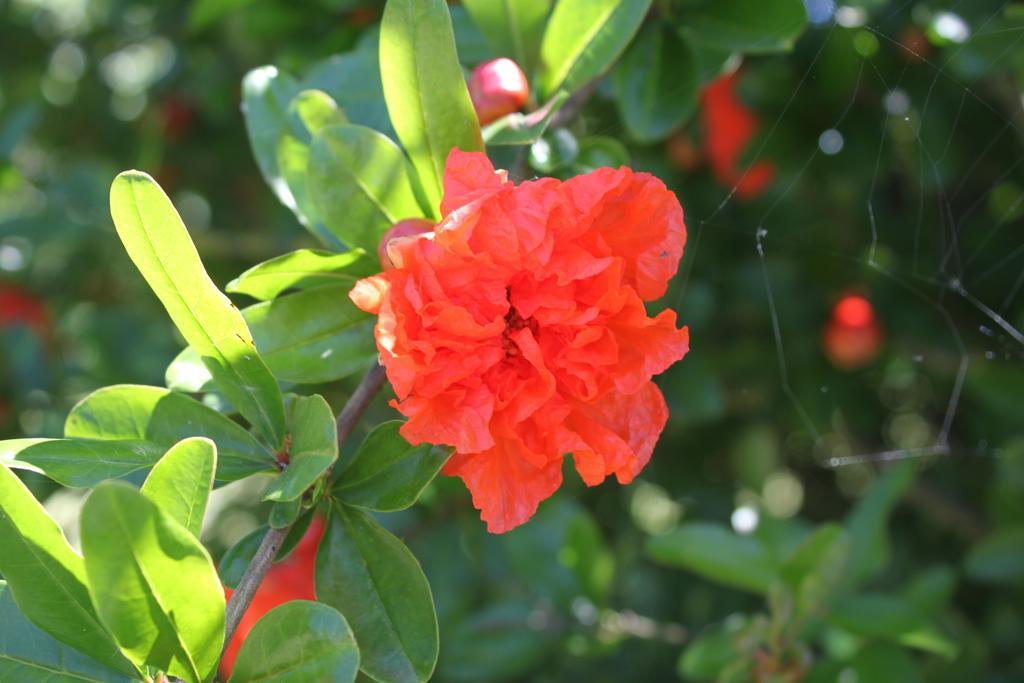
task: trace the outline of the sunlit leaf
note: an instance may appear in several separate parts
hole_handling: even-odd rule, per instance
[[[199,538],[211,489],[213,485],[217,457],[215,444],[207,438],[190,438],[176,444],[156,463],[140,490],[166,514],[190,531],[195,537]]]

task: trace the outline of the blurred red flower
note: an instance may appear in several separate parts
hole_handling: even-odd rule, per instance
[[[563,455],[570,452],[585,483],[595,485],[611,474],[627,484],[645,467],[668,415],[663,395],[650,379],[686,355],[689,344],[688,329],[677,329],[674,310],[649,317],[643,303],[661,297],[677,269],[685,241],[683,211],[674,195],[654,176],[606,167],[564,182],[549,178],[514,185],[481,154],[452,150],[445,169],[442,219],[433,233],[390,242],[388,252],[396,268],[358,282],[350,295],[360,308],[379,315],[375,333],[381,359],[398,399],[392,404],[408,418],[401,431],[408,441],[451,445],[456,450],[444,473],[462,477],[491,532],[502,533],[526,521],[561,484]]]
[[[752,198],[762,193],[775,178],[775,165],[768,161],[759,161],[745,168],[741,168],[741,157],[758,130],[759,125],[757,115],[743,104],[735,92],[739,79],[739,72],[734,72],[710,83],[702,92],[702,119],[705,132],[707,157],[713,173],[719,183],[729,188],[735,187],[736,195],[741,198]]]
[[[0,282],[0,328],[17,325],[24,325],[30,329],[41,339],[45,340],[49,338],[52,327],[52,321],[51,316],[44,302],[33,293],[12,283]]]
[[[883,330],[877,319],[871,303],[860,295],[846,295],[837,302],[832,312],[832,317],[823,331],[823,343],[825,354],[835,367],[845,370],[854,370],[869,364],[878,356],[882,348],[884,337]]]

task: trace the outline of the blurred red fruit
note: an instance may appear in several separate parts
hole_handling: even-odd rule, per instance
[[[241,621],[230,644],[226,649],[220,664],[220,674],[225,681],[229,678],[235,660],[243,642],[252,628],[268,611],[291,600],[315,600],[315,558],[324,530],[324,522],[320,517],[314,517],[309,528],[293,552],[285,560],[272,565]],[[225,594],[229,599],[233,591],[225,588]]]
[[[507,58],[499,58],[478,65],[473,71],[468,81],[468,88],[473,105],[481,124],[488,124],[506,115],[521,110],[529,96],[529,85],[525,75],[517,63]]]
[[[852,370],[865,366],[877,357],[881,349],[883,338],[882,329],[875,316],[873,308],[865,298],[857,295],[848,295],[839,300],[834,307],[831,319],[825,328],[823,336],[824,351],[832,364],[841,369]]]
[[[705,143],[708,160],[717,181],[724,186],[735,189],[737,196],[744,199],[752,198],[762,193],[775,177],[775,165],[768,161],[759,161],[748,167],[740,168],[741,158],[759,128],[759,122],[756,114],[746,107],[735,93],[739,78],[739,72],[734,72],[713,82],[704,88],[702,95],[702,118],[706,139]]]
[[[48,339],[52,328],[52,322],[49,312],[42,300],[30,292],[12,283],[0,283],[0,328],[21,324],[31,329],[40,339]]]
[[[433,231],[435,224],[430,220],[421,218],[403,219],[396,223],[382,235],[378,248],[378,256],[383,270],[389,270],[395,267],[394,262],[388,252],[388,244],[393,240],[422,234]]]

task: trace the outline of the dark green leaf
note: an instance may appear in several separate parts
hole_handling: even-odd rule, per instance
[[[227,588],[235,589],[255,555],[258,548],[269,529],[269,525],[263,525],[255,529],[231,546],[221,559],[218,570],[222,584]],[[289,531],[275,557],[275,562],[279,562],[287,558],[300,542],[311,524],[315,514],[315,509],[311,509],[303,513]]]
[[[190,531],[196,538],[200,537],[209,495],[213,485],[217,456],[215,444],[209,439],[199,437],[186,439],[176,444],[155,464],[140,490],[166,514]]]
[[[281,395],[276,381],[258,354],[246,324],[240,313],[209,279],[186,229],[168,197],[148,175],[137,171],[128,171],[119,175],[112,185],[110,203],[115,226],[131,258],[167,310],[178,329],[203,360],[224,396],[276,447],[281,446],[285,431],[285,419]]]
[[[527,75],[531,74],[535,65],[546,20],[554,0],[464,0],[463,4],[494,50],[495,54],[513,59]]]
[[[329,606],[314,602],[297,600],[286,603],[272,610],[257,622],[245,639],[233,667],[229,683],[246,683],[260,681],[274,681],[278,683],[306,683],[310,681],[329,681],[339,683],[350,683],[354,681],[359,668],[359,651],[347,622],[339,612]]]
[[[9,584],[5,592],[16,602],[21,613],[36,625],[59,640],[93,656],[96,660],[123,673],[132,673],[135,669],[120,652],[112,637],[101,624],[92,603],[86,584],[86,573],[82,559],[69,545],[57,523],[50,517],[21,481],[6,467],[0,467],[0,572]],[[0,653],[5,652],[6,621],[0,621]],[[3,671],[3,655],[0,654],[0,672]],[[0,680],[19,680],[0,676]]]
[[[667,534],[650,538],[647,544],[647,552],[656,561],[669,565],[688,569],[711,581],[758,593],[765,593],[777,574],[776,568],[764,546],[755,538],[738,535],[719,525],[708,523],[688,523]]]
[[[562,88],[573,93],[589,81],[603,74],[625,49],[638,29],[651,4],[651,0],[559,0],[546,27],[541,44],[538,82],[540,99],[546,99]]]
[[[384,529],[366,513],[335,503],[317,558],[316,569],[316,593],[320,601],[329,604],[348,616],[361,651],[361,669],[380,683],[412,683],[429,680],[438,656],[438,629],[430,588],[416,559],[402,542]]]
[[[914,658],[897,646],[886,643],[874,643],[863,649],[851,660],[846,668],[851,669],[855,673],[857,682],[884,683],[921,683],[923,679],[918,665]]]
[[[308,177],[312,197],[317,211],[328,230],[346,244],[362,248],[375,255],[381,237],[386,230],[401,219],[424,216],[412,187],[409,163],[400,149],[386,136],[369,128],[355,125],[340,125],[326,127],[317,134],[312,144]]]
[[[352,286],[358,279],[380,272],[380,265],[376,259],[360,249],[339,253],[307,249],[302,249],[273,258],[250,268],[226,285],[226,292],[245,294],[259,300],[269,300],[275,298],[288,289],[305,289],[333,285]]]
[[[824,601],[837,586],[849,556],[849,539],[844,529],[837,524],[826,524],[819,527],[790,554],[780,568],[781,577],[795,593],[800,607],[809,608]]]
[[[628,132],[639,142],[652,142],[660,140],[687,121],[696,109],[700,83],[696,59],[689,45],[669,26],[659,23],[650,25],[643,30],[623,57],[614,72],[614,90],[619,110]]]
[[[521,602],[507,602],[493,605],[457,623],[446,631],[446,641],[438,666],[438,676],[454,683],[482,683],[514,680],[526,675],[540,663],[557,643],[543,629],[532,625],[530,606]]]
[[[73,487],[91,487],[104,480],[127,477],[152,467],[166,451],[165,447],[143,441],[109,441],[74,439],[17,439],[0,442],[0,463],[9,467],[41,473],[63,485]]]
[[[678,14],[680,25],[691,39],[717,49],[756,54],[789,50],[806,26],[807,18],[802,0],[733,0],[726,2],[708,0],[698,6]]]
[[[883,568],[888,561],[889,553],[888,521],[892,510],[913,481],[916,466],[912,461],[906,460],[896,464],[875,482],[846,518],[844,525],[850,535],[850,561],[847,566],[847,580],[850,585],[856,585]]]
[[[956,655],[957,645],[939,631],[907,600],[899,596],[871,593],[862,593],[848,598],[835,605],[828,620],[857,635],[888,640],[907,646],[924,650],[952,658]]]
[[[76,650],[56,640],[27,620],[18,609],[5,582],[0,580],[0,680],[13,683],[39,681],[49,683],[127,683],[138,678],[130,678],[83,655]]]
[[[682,653],[678,662],[678,671],[683,678],[689,680],[714,680],[727,668],[742,662],[744,654],[741,648],[740,641],[744,636],[749,624],[748,618],[744,615],[736,615],[704,631],[688,644]]]
[[[218,663],[224,636],[224,595],[211,560],[203,546],[183,527],[161,511],[135,488],[116,482],[108,482],[97,487],[82,509],[81,533],[89,591],[102,621],[112,632],[127,655],[137,664],[152,666],[195,683],[211,678]]]
[[[280,501],[292,501],[300,498],[304,491],[334,463],[338,455],[337,429],[334,415],[330,406],[321,395],[297,398],[292,408],[291,431],[292,440],[289,450],[290,461],[284,470],[268,487],[263,496],[263,500]]]
[[[447,4],[444,0],[388,0],[382,20],[380,39],[380,67],[384,93],[391,121],[416,170],[431,212],[439,207],[442,191],[442,175],[449,152],[455,147],[465,151],[483,151],[484,147],[479,127],[457,57],[453,32]]]
[[[293,524],[298,518],[302,511],[302,498],[295,498],[287,501],[274,502],[268,517],[268,523],[270,527],[277,529],[286,528]]]
[[[136,459],[123,462],[111,455],[106,458],[105,466],[131,466],[130,471],[151,466],[157,459],[150,459],[153,450],[165,451],[183,439],[194,436],[203,436],[213,441],[217,448],[217,480],[232,481],[260,472],[276,471],[274,454],[241,426],[216,411],[189,397],[163,388],[137,385],[115,385],[100,389],[87,396],[72,409],[65,423],[65,436],[70,438],[109,440],[111,449],[119,447],[118,442],[147,444]],[[79,486],[91,486],[103,478],[120,477],[125,473],[96,478],[101,473],[97,472],[88,480],[93,483],[75,483]]]
[[[344,54],[332,56],[314,65],[303,81],[305,87],[320,89],[327,93],[343,108],[348,119],[353,123],[370,127],[388,136],[394,135],[385,105],[379,67],[379,46],[376,30],[367,33],[355,51]]]
[[[568,94],[564,91],[559,91],[545,105],[534,111],[527,114],[516,112],[506,116],[485,127],[482,132],[483,138],[487,145],[495,146],[510,145],[525,145],[534,143],[541,138],[551,122],[554,116],[568,98]]]
[[[973,547],[965,560],[965,569],[969,577],[988,582],[1006,584],[1024,584],[1024,527],[1012,527],[998,530],[987,537]]]
[[[399,433],[402,421],[392,421],[381,424],[372,430],[346,465],[332,492],[339,499],[347,504],[379,511],[400,510],[411,506],[437,474],[450,455],[450,449],[429,444],[411,446]]]

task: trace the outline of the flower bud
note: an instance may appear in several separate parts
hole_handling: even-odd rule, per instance
[[[877,320],[872,306],[865,298],[857,295],[848,295],[839,300],[834,307],[831,320],[826,326],[823,337],[824,350],[831,363],[840,369],[851,370],[865,366],[876,358],[881,349],[883,337],[882,329]]]
[[[481,124],[488,124],[506,115],[520,110],[529,98],[529,87],[527,78],[517,63],[507,58],[499,58],[478,65],[473,71],[468,82],[468,88],[473,105]]]
[[[411,218],[399,221],[384,233],[380,241],[377,252],[383,270],[390,270],[397,266],[396,260],[389,251],[388,246],[392,241],[432,232],[435,226],[432,221],[422,218]]]

